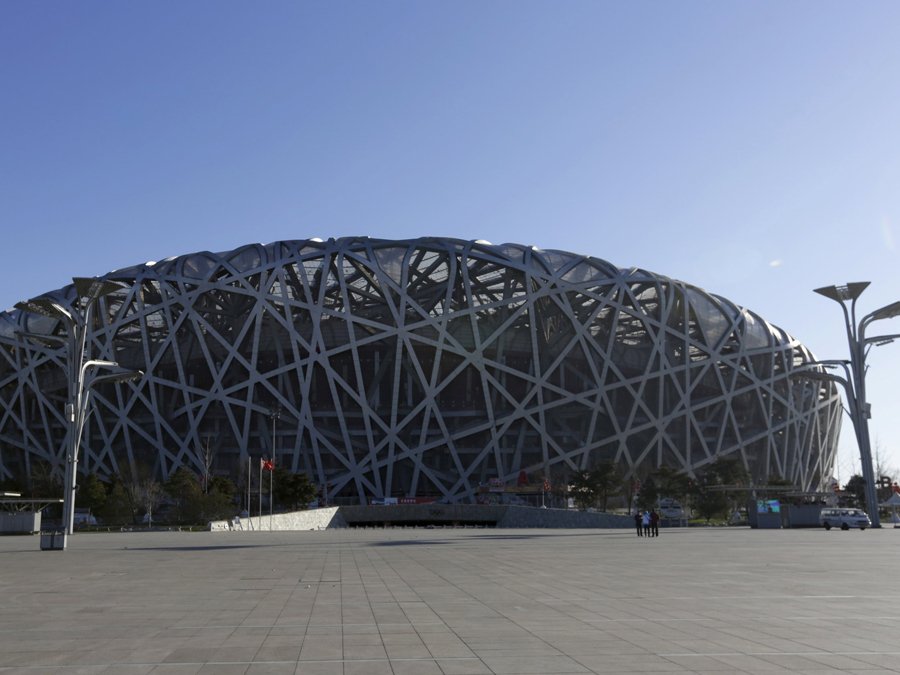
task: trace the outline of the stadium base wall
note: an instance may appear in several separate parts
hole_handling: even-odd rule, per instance
[[[295,531],[332,529],[359,526],[465,525],[504,528],[633,528],[633,517],[606,513],[596,513],[559,509],[551,509],[506,505],[391,505],[387,506],[343,506],[241,519],[214,521],[209,524],[209,529],[214,532],[237,531]]]
[[[215,532],[238,531],[248,532],[255,531],[295,531],[331,529],[347,527],[338,507],[331,507],[318,509],[252,517],[228,520],[213,521],[208,524],[209,530]]]

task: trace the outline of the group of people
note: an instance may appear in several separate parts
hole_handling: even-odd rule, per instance
[[[650,511],[636,511],[634,517],[637,534],[637,536],[646,536],[648,537],[659,536],[659,525],[660,515],[653,509]]]

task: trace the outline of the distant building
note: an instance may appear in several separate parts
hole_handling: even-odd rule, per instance
[[[274,456],[277,465],[304,472],[326,487],[329,502],[366,503],[372,498],[425,497],[468,502],[494,487],[548,479],[555,484],[602,460],[616,461],[625,476],[640,478],[663,464],[691,473],[724,455],[739,458],[758,483],[776,475],[810,491],[821,489],[832,470],[841,417],[840,395],[830,383],[791,377],[792,369],[814,358],[801,343],[753,313],[688,284],[640,269],[624,270],[589,256],[517,245],[430,238],[397,241],[347,238],[250,245],[223,253],[201,252],[111,272],[104,277],[126,282],[128,288],[100,299],[90,340],[91,355],[146,372],[140,381],[102,386],[92,396],[79,469],[105,476],[141,462],[163,480],[182,465],[201,473],[207,443],[217,472],[239,476],[250,457]],[[19,333],[65,335],[65,326],[56,320],[13,311],[0,315],[0,479],[23,475],[40,459],[61,473],[64,460],[66,380],[59,352]],[[68,306],[79,303],[72,285],[48,294]]]

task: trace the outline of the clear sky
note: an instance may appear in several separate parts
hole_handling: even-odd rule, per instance
[[[867,313],[900,297],[900,3],[811,1],[553,2],[512,1],[246,2],[34,2],[0,2],[0,214],[5,254],[0,270],[0,308],[62,286],[70,279],[200,250],[222,251],[253,242],[349,235],[384,237],[446,236],[528,244],[590,254],[623,267],[637,266],[689,282],[750,308],[805,342],[821,358],[846,358],[847,349],[838,305],[811,293],[812,288],[849,281],[872,281],[859,306]],[[900,341],[872,350],[868,381],[874,437],[889,466],[900,467]],[[847,418],[838,469],[843,483],[859,464]],[[900,318],[875,324],[874,332],[900,333]]]

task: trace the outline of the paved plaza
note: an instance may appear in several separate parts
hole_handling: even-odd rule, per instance
[[[900,673],[900,530],[837,531],[700,528],[663,531],[658,539],[642,539],[627,530],[377,529],[262,533],[141,533],[75,534],[65,552],[40,551],[38,537],[0,537],[0,673],[288,673],[326,675],[533,673]]]

